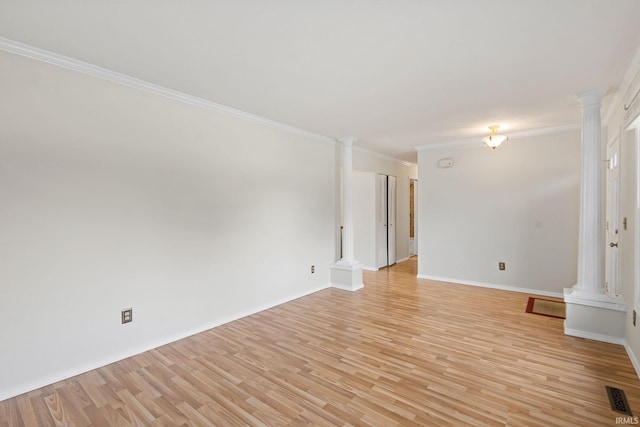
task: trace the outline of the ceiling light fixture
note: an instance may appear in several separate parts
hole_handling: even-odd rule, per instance
[[[491,131],[491,135],[482,139],[485,146],[489,147],[495,150],[499,146],[504,142],[508,140],[508,137],[504,135],[499,135],[498,132],[499,125],[488,126]]]

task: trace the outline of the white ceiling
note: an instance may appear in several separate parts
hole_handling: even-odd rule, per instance
[[[407,161],[416,162],[415,146],[485,136],[489,125],[500,124],[505,133],[574,124],[580,122],[580,111],[575,92],[602,87],[617,89],[640,43],[640,0],[421,0],[171,0],[0,0],[0,36],[12,39],[305,130],[332,137],[352,135],[359,138],[357,145]]]

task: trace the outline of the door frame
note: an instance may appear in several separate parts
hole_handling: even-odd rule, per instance
[[[410,187],[413,182],[413,215],[414,225],[413,248],[410,243],[409,256],[417,256],[419,251],[418,242],[418,179],[409,175],[408,179]],[[411,212],[411,207],[409,206],[410,214]],[[411,193],[410,198],[411,200]]]
[[[607,294],[613,297],[621,296],[620,275],[620,252],[619,248],[620,238],[620,180],[621,176],[620,157],[620,132],[606,144],[606,161],[607,169],[606,178],[605,219],[606,220],[605,233],[605,285]]]
[[[636,185],[634,211],[634,283],[634,306],[635,310],[640,310],[640,114],[635,114],[634,116],[626,117],[624,129],[625,133],[621,133],[621,137],[631,130],[634,134],[630,143],[635,144],[635,183]]]

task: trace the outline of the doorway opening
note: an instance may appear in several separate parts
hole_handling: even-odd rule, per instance
[[[418,253],[417,226],[417,218],[416,214],[417,210],[417,194],[418,180],[413,178],[409,178],[409,256],[416,256]]]

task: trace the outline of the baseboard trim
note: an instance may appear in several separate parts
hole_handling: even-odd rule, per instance
[[[624,347],[635,371],[638,378],[640,379],[640,364],[632,350],[627,341],[625,339],[624,343]]]
[[[625,349],[635,371],[638,378],[640,379],[640,363],[636,357],[630,346],[626,340],[625,339],[624,345]]]
[[[330,286],[333,287],[333,288],[353,292],[358,290],[364,288],[364,284],[361,283],[352,287],[347,285],[333,284]]]
[[[371,271],[376,272],[374,271],[379,271],[379,269],[377,268],[364,265],[362,268],[362,269],[367,271]]]
[[[570,336],[589,339],[608,343],[621,345],[625,345],[625,339],[611,336],[578,330],[574,329],[570,329],[565,327],[564,330],[564,334]]]
[[[17,396],[67,379],[87,372],[154,349],[225,324],[257,313],[317,292],[331,287],[331,284],[327,283],[305,291],[292,294],[286,297],[239,312],[233,315],[222,318],[193,329],[161,339],[153,343],[130,349],[130,350],[110,355],[101,359],[90,362],[69,370],[11,387],[0,392],[0,402]]]
[[[406,261],[410,259],[410,257],[406,257],[398,260],[396,260],[396,263],[400,263]]]
[[[553,292],[535,289],[523,288],[505,285],[487,283],[450,278],[427,275],[422,275],[418,274],[417,278],[449,283],[465,285],[488,288],[523,293],[546,296],[552,297],[563,298],[563,294],[560,292]]]

